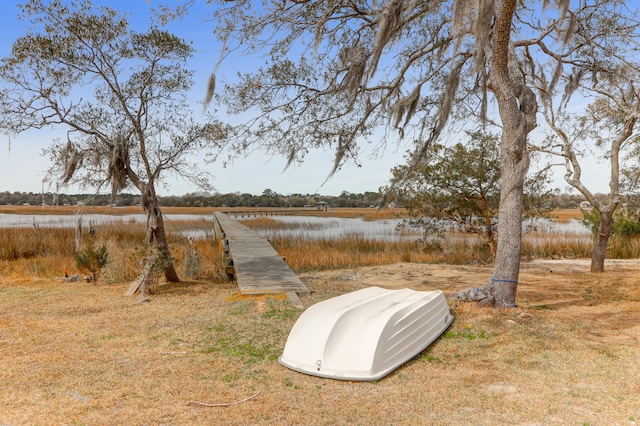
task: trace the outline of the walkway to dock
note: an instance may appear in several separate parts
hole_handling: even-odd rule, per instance
[[[286,293],[294,304],[302,307],[296,293],[309,293],[310,291],[301,281],[269,243],[254,231],[232,219],[222,212],[214,212],[214,219],[216,234],[223,243],[223,247],[228,244],[228,256],[232,259],[233,271],[239,289],[242,294],[253,294]]]

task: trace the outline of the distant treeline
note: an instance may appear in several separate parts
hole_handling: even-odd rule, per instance
[[[161,206],[180,207],[295,207],[316,206],[319,202],[327,203],[335,207],[378,207],[382,197],[378,192],[367,192],[360,194],[351,193],[344,191],[338,196],[330,196],[315,194],[294,194],[282,195],[267,188],[260,196],[247,193],[195,193],[178,196],[164,196],[159,198]],[[51,206],[60,205],[80,205],[105,206],[110,204],[110,194],[70,194],[7,192],[0,193],[0,205],[47,205]],[[136,194],[124,193],[117,195],[114,206],[134,206],[140,204],[141,196]]]
[[[282,195],[267,188],[260,196],[247,193],[195,193],[178,196],[168,196],[160,197],[161,206],[180,207],[296,207],[315,206],[319,203],[327,203],[333,207],[349,207],[353,208],[372,207],[378,207],[383,196],[378,192],[351,193],[345,190],[339,196],[333,196],[314,194],[294,194]],[[0,205],[82,205],[105,206],[110,204],[110,194],[70,194],[6,192],[0,192]],[[553,208],[561,209],[578,208],[585,197],[578,195],[562,194],[554,197],[551,201]],[[117,196],[114,205],[119,206],[134,206],[140,204],[140,195],[122,193]]]

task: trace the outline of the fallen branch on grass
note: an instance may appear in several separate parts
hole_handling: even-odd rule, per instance
[[[230,403],[212,403],[214,404],[205,403],[194,401],[190,401],[186,404],[188,405],[195,405],[209,407],[223,407],[237,405],[248,401],[258,396],[261,392],[261,390],[255,394],[242,400]]]

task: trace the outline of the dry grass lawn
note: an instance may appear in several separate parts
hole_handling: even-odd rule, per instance
[[[284,297],[239,296],[233,283],[224,284],[190,281],[159,287],[148,303],[139,303],[135,297],[123,297],[128,284],[63,283],[56,279],[4,279],[0,285],[0,425],[84,424],[89,425],[200,425],[204,424],[411,425],[546,425],[550,424],[633,425],[640,421],[640,261],[610,261],[604,275],[590,275],[586,261],[523,263],[517,308],[502,312],[465,305],[452,306],[456,319],[449,331],[416,358],[378,382],[346,382],[314,377],[291,371],[277,363],[289,331],[299,314]],[[305,306],[365,286],[408,287],[420,290],[442,289],[448,294],[467,287],[480,285],[490,277],[491,267],[404,263],[391,265],[302,274],[301,278],[315,293],[300,297]],[[188,402],[234,403],[261,392],[251,400],[231,406],[203,407]]]

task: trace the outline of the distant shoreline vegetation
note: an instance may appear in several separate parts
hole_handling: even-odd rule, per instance
[[[172,195],[159,197],[161,206],[176,207],[302,207],[326,203],[336,207],[377,207],[383,197],[377,192],[368,192],[357,194],[344,191],[338,196],[334,196],[315,194],[291,194],[283,195],[267,189],[260,195],[239,192],[231,193],[195,193],[178,196]],[[40,205],[55,206],[110,206],[110,194],[59,194],[49,193],[0,192],[0,205],[13,205],[18,206],[25,205],[36,206]],[[117,195],[114,205],[120,207],[135,206],[140,205],[141,198],[139,194],[122,193]]]
[[[160,197],[160,206],[169,207],[307,207],[325,203],[332,207],[367,208],[380,206],[382,195],[378,192],[352,193],[345,191],[337,196],[314,194],[291,194],[283,195],[268,189],[259,195],[238,192],[232,193],[195,193],[178,196],[173,195]],[[110,196],[106,194],[69,194],[10,192],[0,192],[0,205],[28,206],[110,206]],[[583,195],[562,194],[553,198],[551,202],[554,209],[568,209],[579,208],[584,199]],[[122,193],[117,196],[114,205],[118,207],[140,206],[140,195]]]

